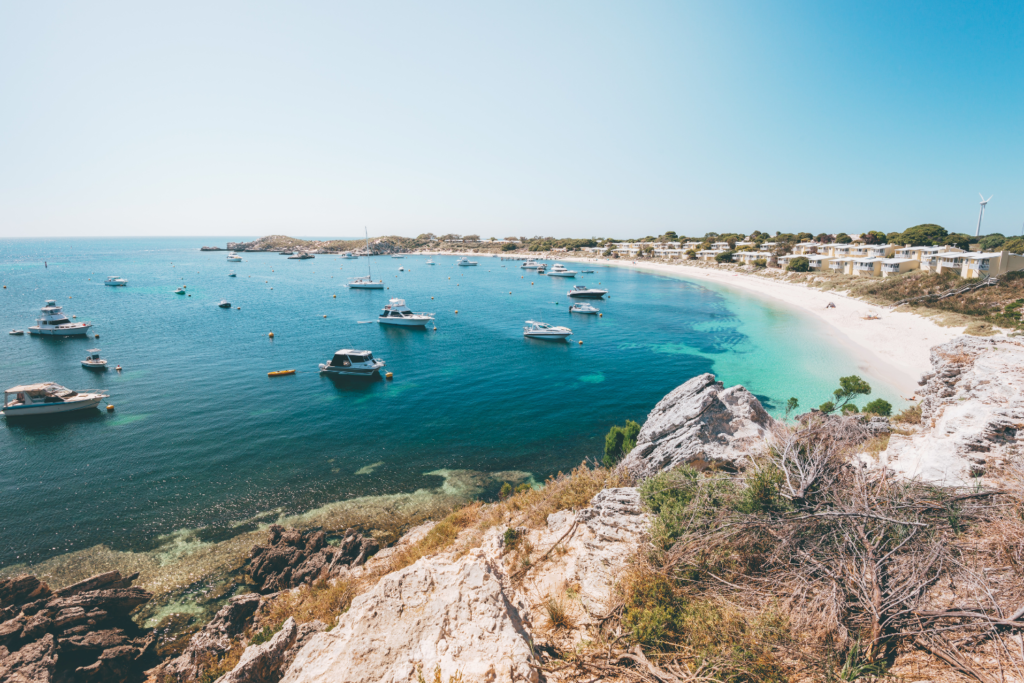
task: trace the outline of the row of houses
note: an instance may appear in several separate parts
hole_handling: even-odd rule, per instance
[[[906,247],[887,253],[878,248],[867,254],[830,256],[826,254],[807,254],[802,256],[808,259],[811,270],[829,270],[835,273],[850,275],[876,277],[886,277],[919,269],[937,273],[954,272],[965,278],[998,276],[1011,271],[1024,270],[1024,257],[1004,251],[994,252],[966,252],[957,248],[945,246],[941,247]],[[802,255],[792,254],[777,258],[779,266],[785,268],[794,259]]]

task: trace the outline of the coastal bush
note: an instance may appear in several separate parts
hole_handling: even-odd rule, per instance
[[[934,224],[921,224],[907,229],[898,237],[898,244],[908,244],[912,246],[929,246],[939,244],[947,237],[948,231],[941,226]]]
[[[552,630],[569,629],[575,628],[575,621],[571,612],[571,605],[563,595],[549,596],[544,603],[544,608],[548,618],[549,626]]]
[[[624,426],[613,425],[605,438],[604,454],[602,464],[609,468],[613,467],[627,455],[635,446],[641,427],[637,422],[628,419]]]
[[[517,249],[518,245],[514,243],[508,242],[501,246],[501,251],[513,251]]]
[[[732,263],[735,252],[731,250],[727,250],[718,254],[714,257],[715,261],[719,263]]]
[[[757,268],[767,268],[767,259],[760,258],[753,261],[753,265]]]
[[[820,411],[827,414],[839,410],[842,412],[849,412],[846,407],[857,395],[867,395],[871,393],[871,388],[869,384],[858,376],[847,376],[840,378],[840,387],[833,391],[834,401],[830,400],[822,404],[819,408]],[[856,412],[856,406],[853,406],[853,412]]]
[[[845,244],[852,243],[852,238],[848,234],[844,233],[838,233],[835,238],[835,243],[840,244]]]
[[[793,272],[808,272],[810,269],[810,261],[805,257],[802,256],[791,259],[788,264],[786,270]]]
[[[1024,238],[1017,237],[1009,239],[1000,246],[1000,250],[1004,250],[1019,255],[1024,253]]]
[[[892,405],[883,399],[879,398],[867,403],[864,407],[864,412],[886,417],[890,416],[892,412]]]
[[[905,409],[896,415],[891,419],[895,422],[907,424],[920,424],[922,420],[922,409],[921,404],[918,403]]]
[[[1000,233],[991,233],[991,234],[981,237],[978,242],[980,249],[985,252],[994,251],[1000,248],[1006,241],[1006,237]]]
[[[499,492],[499,500],[504,500],[508,498],[513,492],[512,486],[510,482],[505,482],[502,486]]]
[[[976,336],[993,336],[999,332],[995,329],[992,324],[984,322],[975,322],[965,328],[964,334]]]
[[[271,636],[278,631],[289,617],[293,617],[300,624],[315,620],[319,620],[329,625],[336,623],[337,617],[348,610],[352,600],[358,593],[357,584],[351,581],[340,579],[329,581],[321,579],[310,585],[304,585],[294,591],[283,592],[272,601],[263,622],[271,628]]]

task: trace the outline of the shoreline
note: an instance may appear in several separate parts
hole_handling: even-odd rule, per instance
[[[802,283],[784,282],[730,270],[656,262],[637,262],[621,259],[591,258],[538,252],[529,254],[527,258],[624,268],[731,288],[766,299],[783,303],[813,317],[826,325],[830,336],[853,353],[865,373],[883,379],[897,389],[906,400],[917,394],[920,376],[931,371],[930,349],[963,334],[964,327],[942,327],[928,319],[909,311],[894,311],[848,296],[845,292],[817,290]],[[424,255],[457,255],[463,252],[425,251]],[[880,319],[866,320],[861,317],[870,313],[879,315]],[[492,257],[488,254],[471,255],[479,257]],[[825,308],[830,303],[834,303],[836,308]]]

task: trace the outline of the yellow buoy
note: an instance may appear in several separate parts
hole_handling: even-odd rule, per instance
[[[325,319],[328,317],[325,315],[323,315],[323,318]]]
[[[599,317],[603,317],[603,313],[599,313]]]
[[[336,295],[332,295],[334,296],[332,297],[336,299]]]
[[[387,372],[385,376],[387,380],[391,380],[393,379],[393,375],[391,371]]]
[[[268,336],[271,338],[275,337],[273,332],[269,332]]]
[[[578,345],[582,345],[583,343],[581,339],[578,343],[580,344]]]
[[[432,300],[435,298],[432,296],[431,299]]]
[[[433,329],[435,331],[437,330],[436,326],[434,326]]]
[[[78,317],[75,315],[72,316],[73,319]]]
[[[109,404],[105,407],[108,412],[112,412],[114,410],[114,406],[113,404]]]
[[[273,371],[267,373],[268,377],[272,377],[290,375],[295,374],[296,370],[290,369],[291,370]]]
[[[97,339],[101,336],[98,333],[94,335],[94,338],[98,338]]]
[[[510,291],[509,293],[511,296],[512,292],[512,291]]]
[[[455,314],[458,314],[458,310],[455,310]]]

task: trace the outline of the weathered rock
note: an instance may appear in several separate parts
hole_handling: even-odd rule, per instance
[[[6,579],[0,579],[0,607],[11,605],[20,605],[24,603],[49,596],[50,592],[47,584],[30,575],[21,575]]]
[[[152,599],[152,594],[143,589],[135,587],[115,588],[87,591],[64,597],[55,597],[48,601],[45,608],[50,614],[57,614],[81,609],[83,617],[85,612],[95,609],[100,609],[106,612],[121,615],[126,615],[136,608]],[[60,617],[56,617],[55,624],[59,621]]]
[[[1018,453],[1024,438],[1024,343],[1016,339],[961,336],[947,343],[933,348],[931,354],[933,370],[920,393],[922,416],[921,432],[911,435],[891,434],[887,450],[880,455],[881,463],[901,475],[940,485],[969,485],[974,478],[982,476],[998,476],[998,463]]]
[[[0,645],[8,645],[19,639],[27,620],[24,616],[19,616],[0,624]]]
[[[135,573],[126,577],[122,576],[119,571],[114,571],[103,573],[53,592],[53,596],[64,597],[107,588],[128,588],[140,574]]]
[[[444,680],[460,671],[466,680],[500,683],[513,680],[538,681],[537,674],[528,664],[533,658],[521,617],[504,590],[498,571],[478,549],[455,561],[449,556],[423,558],[410,566],[384,576],[371,591],[357,597],[332,631],[316,634],[297,654],[283,680],[289,683],[346,683],[414,681],[420,668],[428,675],[439,665]]]
[[[639,434],[636,446],[620,464],[636,476],[643,478],[687,464],[700,468],[712,464],[733,468],[743,468],[750,457],[763,450],[765,439],[774,423],[757,398],[740,385],[724,389],[722,382],[716,382],[713,374],[705,373],[689,380],[662,399],[650,413]]]
[[[228,673],[218,679],[216,683],[266,683],[279,680],[288,650],[294,646],[299,630],[293,617],[288,617],[281,630],[273,636],[270,641],[259,645],[252,645],[246,648],[237,665]]]
[[[103,651],[95,662],[87,666],[76,668],[76,673],[81,680],[123,683],[129,676],[136,660],[141,653],[138,648],[128,645],[122,645]]]
[[[328,625],[318,619],[313,621],[304,623],[298,626],[297,634],[295,642],[287,651],[280,671],[283,673],[291,664],[298,652],[318,633],[325,631]]]
[[[35,616],[29,617],[23,629],[21,637],[25,640],[34,640],[40,637],[53,627],[53,621],[44,613],[37,613]]]
[[[41,638],[0,659],[0,681],[7,683],[46,683],[52,680],[57,659],[55,641],[54,637],[50,634],[46,634]]]
[[[243,632],[260,604],[261,597],[256,592],[231,598],[227,604],[219,610],[212,620],[201,630],[194,634],[181,655],[167,662],[161,667],[164,675],[182,681],[192,681],[200,676],[205,665],[212,659],[218,658],[230,649],[234,638]]]
[[[58,641],[61,650],[70,652],[91,650],[99,652],[126,644],[128,639],[122,629],[107,629],[99,631],[90,632],[84,635],[65,638]]]
[[[250,551],[249,574],[259,587],[260,592],[266,594],[314,582],[318,579],[337,575],[341,568],[361,565],[380,548],[378,542],[349,528],[337,546],[327,546],[327,535],[322,531],[312,531],[302,532],[286,529],[278,525],[272,525],[269,530],[269,546],[254,546]]]

